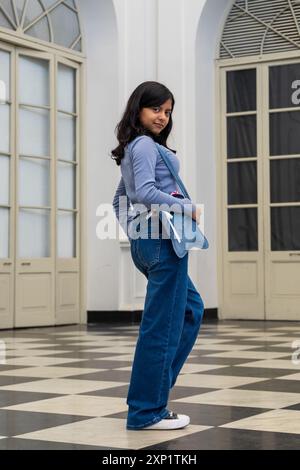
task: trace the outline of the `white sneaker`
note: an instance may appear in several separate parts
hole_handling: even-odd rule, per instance
[[[173,412],[169,412],[169,414],[167,417],[152,425],[142,428],[144,430],[165,430],[180,429],[185,427],[190,423],[190,419],[189,416],[185,415],[177,414]]]

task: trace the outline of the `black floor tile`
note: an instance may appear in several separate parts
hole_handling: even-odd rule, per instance
[[[43,379],[41,378],[26,376],[8,376],[0,375],[0,387],[3,386],[18,384],[37,381]]]
[[[115,413],[104,416],[107,418],[110,418],[126,420],[127,418],[127,411],[125,411],[123,412]]]
[[[4,435],[8,437],[13,437],[21,434],[28,433],[44,429],[71,423],[88,419],[91,417],[78,416],[74,416],[63,414],[42,413],[11,410],[0,410],[0,435]]]
[[[66,359],[75,359],[79,360],[83,359],[90,360],[100,359],[108,357],[112,357],[112,353],[103,353],[87,352],[80,350],[75,350],[73,351],[64,353],[54,354],[54,350],[52,355],[50,350],[48,355],[43,355],[43,357],[48,357],[53,358],[51,357]],[[88,348],[91,349],[93,348]]]
[[[1,364],[0,367],[1,372],[9,371],[13,370],[22,369],[27,367],[31,367],[32,366],[17,365],[5,364]]]
[[[20,391],[4,390],[0,390],[0,408],[11,406],[23,403],[28,403],[33,401],[44,400],[61,396],[62,395],[56,394],[45,393],[29,392]]]
[[[300,410],[300,403],[295,405],[293,405],[285,408],[283,409],[292,410]]]
[[[215,388],[197,387],[191,387],[175,385],[175,386],[170,392],[169,396],[169,400],[174,400],[183,398],[191,396],[205,393],[212,392],[216,390]]]
[[[169,409],[177,413],[185,414],[189,416],[191,420],[191,424],[209,426],[219,426],[262,413],[269,411],[269,409],[240,407],[232,406],[223,406],[217,405],[217,406],[201,404],[178,402],[170,401],[168,405]]]
[[[259,348],[263,348],[266,350],[273,345],[274,347],[274,345],[287,342],[286,340],[282,341],[279,340],[275,341],[269,341],[259,340],[261,339],[250,341],[249,338],[243,337],[243,339],[240,337],[231,337],[229,342],[225,344],[233,344],[247,346],[251,347],[251,351],[256,349]],[[225,337],[221,338],[225,340]]]
[[[253,351],[260,352],[268,352],[273,353],[271,352],[278,353],[282,353],[280,354],[285,355],[290,358],[293,351],[292,351],[291,347],[282,347],[274,345],[275,346],[264,347],[260,347],[253,349]],[[281,359],[280,357],[279,359]]]
[[[110,360],[108,361],[104,359],[102,360],[95,360],[91,359],[89,360],[80,361],[76,362],[68,363],[57,364],[57,367],[73,367],[103,369],[112,369],[126,367],[133,365],[131,361],[116,361]]]
[[[86,374],[82,374],[74,376],[69,377],[73,379],[90,380],[108,381],[123,382],[128,382],[129,384],[131,373],[130,371],[124,371],[114,370],[110,370],[90,373]]]
[[[271,378],[280,377],[290,372],[285,369],[272,369],[257,367],[251,367],[235,366],[233,367],[226,367],[218,369],[210,370],[206,371],[205,374],[214,375],[223,375],[249,377],[266,378]]]
[[[98,390],[90,392],[82,393],[80,395],[102,396],[111,397],[122,398],[126,399],[128,392],[128,385],[124,385],[120,386]]]
[[[229,358],[209,357],[205,357],[202,356],[198,357],[193,357],[188,358],[187,362],[190,363],[202,364],[207,365],[211,364],[218,365],[232,366],[235,365],[241,365],[251,361],[251,359],[247,358]],[[192,351],[191,355],[194,355]]]
[[[0,439],[0,450],[96,450],[116,450],[112,447],[106,448],[107,447],[90,446],[86,445],[63,443],[46,441],[36,440],[23,439],[19,438],[7,438],[5,439]]]
[[[299,393],[299,404],[300,402],[300,380],[284,380],[272,379],[274,380],[269,380],[255,383],[241,386],[235,388],[235,389],[250,390],[270,391],[274,392],[293,393]]]

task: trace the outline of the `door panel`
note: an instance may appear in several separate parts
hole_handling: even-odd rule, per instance
[[[79,165],[80,140],[79,135],[79,65],[67,59],[57,59],[55,55],[0,44],[0,328],[24,327],[74,323],[79,323],[80,262],[79,255],[80,238],[79,233],[80,219],[79,188],[80,184]]]
[[[0,328],[9,328],[13,326],[13,308],[12,297],[11,293],[13,289],[12,283],[13,279],[12,275],[9,269],[6,274],[3,266],[0,273]]]
[[[53,274],[46,265],[43,272],[43,263],[33,262],[22,262],[18,264],[18,270],[16,284],[17,293],[16,304],[16,326],[20,327],[37,326],[49,325],[53,324],[54,311],[53,278]],[[40,271],[35,273],[35,271]]]
[[[296,61],[292,63],[276,64],[267,64],[263,66],[264,85],[267,92],[264,104],[265,112],[266,129],[264,145],[265,151],[265,166],[264,170],[265,190],[265,242],[266,264],[265,280],[266,288],[266,319],[277,319],[300,320],[300,172],[300,145],[299,141],[300,123],[300,63]]]
[[[14,233],[13,229],[14,209],[14,174],[13,169],[14,161],[13,157],[14,153],[12,129],[12,122],[13,118],[12,105],[14,98],[12,83],[14,56],[14,49],[0,43],[0,328],[9,328],[13,326],[14,316],[14,266],[13,262],[14,258]]]
[[[300,61],[291,63],[260,64],[255,67],[232,67],[221,72],[222,122],[223,210],[223,224],[227,238],[223,235],[223,297],[222,316],[226,318],[300,320],[300,135]]]
[[[71,270],[70,263],[66,272],[61,271],[57,277],[57,316],[56,320],[57,324],[63,324],[72,323],[78,321],[77,315],[79,315],[79,278],[76,265],[73,273]]]
[[[57,62],[56,124],[57,128],[56,149],[57,159],[56,168],[57,182],[56,195],[57,199],[56,232],[57,239],[56,250],[57,259],[56,266],[56,324],[75,323],[79,321],[79,201],[78,189],[79,185],[78,163],[79,159],[79,134],[78,130],[79,122],[78,103],[79,105],[78,90],[79,76],[78,69],[71,61]]]
[[[53,111],[52,97],[50,90],[51,76],[53,72],[53,60],[49,54],[40,54],[19,49],[17,53],[17,83],[16,118],[17,128],[16,132],[17,140],[17,225],[16,304],[15,326],[32,326],[53,325],[55,321],[55,303],[54,236],[54,198],[51,188],[54,183],[52,171],[54,156],[51,140],[53,129],[51,118]]]
[[[222,156],[224,172],[223,189],[223,222],[225,227],[223,241],[224,264],[223,269],[223,296],[222,317],[231,318],[249,318],[262,319],[264,315],[264,308],[262,240],[262,230],[260,221],[258,181],[261,173],[260,166],[260,149],[259,142],[260,130],[258,124],[260,118],[257,108],[257,68],[244,69],[240,70],[229,70],[223,73],[222,80],[223,100],[222,148],[227,150]]]

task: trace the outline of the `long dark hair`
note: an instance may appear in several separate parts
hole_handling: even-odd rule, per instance
[[[140,135],[147,135],[153,138],[158,143],[168,148],[166,142],[173,126],[172,115],[171,112],[168,124],[159,135],[155,135],[150,131],[142,126],[139,118],[139,114],[142,108],[147,107],[155,107],[160,106],[170,98],[172,102],[172,112],[175,104],[175,100],[173,95],[169,89],[163,84],[153,81],[147,81],[142,83],[134,90],[129,99],[125,110],[121,120],[117,125],[115,130],[119,145],[111,151],[111,158],[116,161],[117,166],[121,164],[121,161],[124,156],[124,150],[126,145],[135,138]],[[174,149],[173,152],[177,153]]]

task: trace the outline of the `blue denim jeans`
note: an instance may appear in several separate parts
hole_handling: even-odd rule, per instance
[[[148,281],[144,309],[135,352],[127,401],[128,406],[127,429],[137,430],[155,423],[159,421],[168,415],[167,404],[170,390],[174,385],[178,375],[190,352],[196,340],[202,320],[204,308],[202,299],[188,275],[188,254],[182,258],[177,257],[173,249],[171,240],[162,238],[162,230],[160,224],[159,239],[140,239],[130,240],[132,258],[135,265],[146,277]],[[151,219],[149,219],[149,234],[151,229]]]

